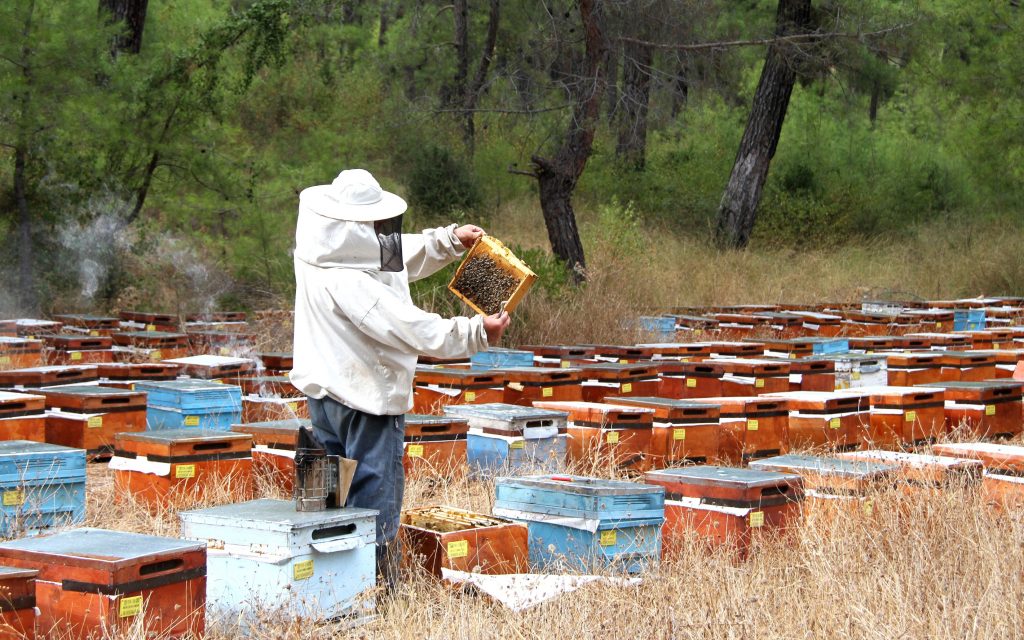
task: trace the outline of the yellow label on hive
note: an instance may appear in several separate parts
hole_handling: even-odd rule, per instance
[[[0,356],[0,365],[8,365],[12,362],[10,356]]]
[[[687,378],[686,381],[686,387],[691,388],[695,388],[697,385],[697,379],[695,378]]]
[[[293,579],[297,581],[300,580],[305,580],[311,578],[314,574],[314,563],[312,559],[308,560],[296,562],[293,566]]]
[[[469,552],[469,542],[466,540],[461,540],[457,541],[451,541],[447,543],[447,553],[448,557],[454,559],[468,556]]]
[[[935,324],[935,328],[937,329],[941,329],[943,325],[942,324],[941,322],[936,322]]]
[[[690,362],[690,358],[686,357],[683,357],[678,360],[681,362],[687,363]]]
[[[162,352],[159,350],[155,350],[150,353],[150,359],[153,361],[158,361],[162,359]]]
[[[677,428],[673,430],[673,439],[676,441],[681,441],[685,440],[686,432],[685,428]]]
[[[701,329],[697,329],[693,331],[693,333],[695,336],[699,336],[703,335],[703,330]]]
[[[986,405],[985,410],[985,415],[987,416],[991,416],[996,415],[996,406],[994,405]]]
[[[406,452],[409,457],[415,457],[422,458],[424,453],[424,449],[423,445],[415,444],[411,444],[407,447]]]
[[[510,449],[514,450],[525,449],[525,440],[517,440],[510,443]]]
[[[184,425],[187,427],[194,427],[199,425],[200,421],[198,416],[185,416],[184,421]]]
[[[841,426],[841,422],[840,418],[834,418],[830,419],[829,424],[830,428],[835,429],[839,429]]]
[[[545,398],[554,396],[553,395],[553,388],[551,387],[543,387],[542,390],[542,397],[546,397]]]
[[[861,372],[859,371],[853,371],[851,376],[853,380],[860,380],[861,378]]]
[[[1000,343],[993,343],[993,349],[999,350],[1001,347]]]
[[[619,441],[619,433],[616,431],[611,431],[606,434],[606,442],[610,444],[617,444]]]
[[[220,347],[219,352],[220,356],[229,356],[231,353],[230,349],[227,347]]]
[[[797,354],[794,352],[790,352],[789,357],[791,359],[795,359],[797,358]]]
[[[749,514],[749,526],[752,528],[759,528],[764,526],[764,522],[765,518],[763,511],[754,511]]]
[[[561,368],[569,368],[570,366],[570,362],[566,360],[562,360],[560,364]]]
[[[747,419],[747,429],[750,431],[757,431],[759,426],[758,420],[752,419]]]
[[[73,361],[77,361],[82,359],[82,353],[78,351],[73,351],[69,353],[69,358]]]
[[[24,504],[24,492],[20,490],[3,491],[2,502],[3,506],[19,506]]]
[[[124,597],[121,598],[118,605],[118,614],[120,618],[131,617],[139,614],[142,610],[143,600],[143,596],[139,595],[138,596]]]
[[[147,332],[152,332],[156,330],[156,326],[152,324],[147,324],[145,328]]]
[[[91,330],[89,335],[93,337],[98,337],[99,335],[99,331],[95,330]]]
[[[181,479],[195,478],[196,469],[194,464],[180,464],[175,466],[175,478]]]
[[[909,422],[912,422],[916,420],[916,411],[907,411],[905,414],[905,420]]]
[[[765,380],[761,378],[756,378],[754,386],[757,388],[763,388],[765,385]]]
[[[612,546],[616,545],[617,541],[617,534],[616,530],[604,530],[600,532],[599,539],[599,544],[602,546]]]
[[[103,426],[103,420],[102,416],[93,416],[87,419],[87,427],[92,428],[98,428]]]
[[[466,391],[464,395],[464,397],[467,402],[471,402],[475,401],[476,397],[476,393],[472,391]]]
[[[626,359],[620,359],[619,362],[621,364],[629,364],[629,361]]]
[[[290,411],[294,412],[297,411],[298,407],[298,403],[296,402],[289,402],[288,404],[287,402],[287,407]]]
[[[862,508],[864,514],[869,516],[873,514],[873,500],[868,499],[864,501]]]
[[[630,393],[632,390],[632,384],[630,383],[622,383],[620,386],[620,390],[624,393]]]

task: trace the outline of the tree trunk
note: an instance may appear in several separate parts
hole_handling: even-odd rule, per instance
[[[751,112],[718,213],[716,241],[721,248],[743,248],[748,244],[771,160],[775,153],[797,73],[783,45],[770,45],[757,89],[754,96]],[[782,36],[805,32],[810,22],[811,0],[778,0],[776,35]]]
[[[607,81],[605,101],[605,113],[609,122],[613,122],[617,116],[618,112],[619,93],[618,89],[619,75],[619,62],[623,55],[623,47],[620,45],[614,47],[609,51],[606,75]]]
[[[467,86],[469,62],[468,13],[468,0],[454,0],[453,7],[454,33],[454,41],[456,53],[456,67],[450,99],[452,104],[464,103],[467,92]]]
[[[467,87],[463,100],[463,115],[462,119],[463,135],[463,141],[468,153],[472,156],[475,149],[475,110],[479,100],[480,94],[486,81],[489,68],[493,58],[497,38],[500,15],[500,0],[491,0],[487,31],[479,65],[471,85]]]
[[[28,199],[28,178],[31,130],[31,115],[34,79],[32,61],[32,28],[34,16],[35,2],[31,1],[26,9],[26,16],[22,31],[21,59],[19,63],[26,88],[20,98],[20,110],[17,138],[14,151],[13,189],[18,216],[18,224],[19,304],[23,313],[34,315],[38,310],[38,301],[33,270],[32,220]]]
[[[624,70],[618,138],[616,153],[619,159],[634,169],[642,170],[645,164],[647,129],[647,118],[649,107],[651,78],[650,71],[653,61],[653,49],[648,45],[630,42],[624,46],[623,66]]]
[[[680,66],[672,83],[673,89],[672,94],[671,117],[674,121],[686,106],[688,100],[689,84],[687,77],[688,69],[684,66]]]
[[[872,130],[875,125],[880,101],[881,87],[881,83],[876,79],[872,84],[872,88],[869,107],[869,119]]]
[[[573,280],[578,283],[586,279],[584,250],[579,235],[571,202],[572,194],[592,152],[594,136],[599,119],[601,102],[605,88],[604,69],[607,63],[608,47],[604,32],[603,16],[599,0],[579,0],[579,8],[585,43],[584,72],[575,84],[573,117],[562,145],[551,158],[533,157],[534,175],[538,181],[540,201],[553,252],[570,267]]]
[[[115,57],[121,53],[138,54],[141,50],[142,39],[149,0],[99,0],[99,7],[101,15],[105,14],[108,18],[108,24],[124,24],[124,30],[115,36],[111,44],[111,54]]]
[[[381,3],[379,18],[379,27],[377,43],[378,48],[384,47],[387,41],[386,36],[390,24],[391,4],[388,0]]]

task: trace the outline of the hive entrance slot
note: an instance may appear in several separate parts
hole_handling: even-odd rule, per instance
[[[171,570],[179,568],[184,564],[183,560],[179,558],[142,565],[139,569],[139,574],[144,576]]]
[[[208,442],[206,443],[199,443],[192,446],[193,451],[204,451],[224,449],[230,447],[230,443],[226,442]]]
[[[312,540],[322,540],[328,538],[334,538],[353,534],[356,530],[356,524],[347,524],[323,528],[312,531]]]

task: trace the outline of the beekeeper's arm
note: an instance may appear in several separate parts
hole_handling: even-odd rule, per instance
[[[473,225],[465,225],[460,228],[453,224],[446,227],[425,230],[420,234],[403,234],[402,239],[404,261],[410,282],[428,277],[461,256],[484,232],[481,228]]]

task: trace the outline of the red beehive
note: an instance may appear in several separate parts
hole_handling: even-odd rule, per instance
[[[243,395],[253,395],[270,398],[278,397],[283,398],[301,398],[305,395],[290,383],[290,379],[286,376],[254,376],[250,377],[241,377],[234,381],[241,389]]]
[[[836,389],[836,360],[813,357],[811,358],[803,358],[789,361],[790,367],[790,391],[804,391],[831,392]]]
[[[443,407],[452,404],[474,404],[503,402],[504,396],[504,377],[498,372],[487,370],[479,370],[417,367],[414,379],[414,413],[438,415],[443,413]]]
[[[695,400],[702,403],[719,405],[722,424],[719,459],[735,462],[777,455],[788,450],[788,414],[786,401],[768,397],[748,396],[728,396],[722,397],[702,398]]]
[[[996,357],[996,373],[993,379],[1008,379],[1012,378],[1019,362],[1024,361],[1024,349],[1003,349],[990,352]]]
[[[636,346],[618,345],[607,345],[594,344],[590,345],[580,345],[594,351],[593,358],[599,362],[604,362],[616,364],[630,364],[642,361],[650,360],[654,354],[654,350],[650,348]]]
[[[954,324],[955,312],[951,309],[907,309],[900,315],[907,317],[917,326],[919,331],[930,331],[939,332],[952,330]]]
[[[526,526],[506,519],[443,506],[431,506],[402,511],[400,534],[406,559],[409,564],[422,566],[427,572],[438,578],[442,577],[442,569],[489,574],[527,573],[529,569],[528,530]]]
[[[848,391],[869,398],[871,410],[871,427],[864,443],[865,448],[872,449],[878,448],[885,449],[899,448],[908,445],[934,441],[945,434],[944,390],[936,387],[925,387],[880,386],[876,387],[863,387]]]
[[[834,337],[840,335],[842,328],[842,317],[834,314],[829,314],[812,311],[801,311],[797,310],[792,313],[801,317],[803,329],[811,335],[819,337]]]
[[[813,355],[815,342],[809,338],[797,339],[767,339],[763,341],[765,348],[764,355],[775,358],[792,359],[807,357]]]
[[[851,350],[863,351],[869,354],[881,351],[888,351],[896,348],[896,342],[897,338],[892,336],[862,336],[860,337],[850,337],[848,340],[849,346]]]
[[[804,496],[803,481],[799,475],[710,466],[692,466],[681,468],[646,472],[644,482],[665,488],[665,522],[662,530],[663,552],[671,554],[681,548],[688,533],[694,533],[713,548],[724,546],[734,549],[741,558],[747,558],[755,539],[784,536],[799,524]]]
[[[129,384],[135,381],[157,381],[174,380],[178,374],[178,365],[163,363],[105,363],[96,365],[97,372],[101,380],[122,383],[128,383],[128,388],[134,388]],[[120,385],[108,385],[112,386],[122,386]]]
[[[579,364],[594,362],[595,349],[581,346],[539,345],[521,346],[524,350],[532,351],[535,355],[534,359],[536,365],[566,368],[573,367]]]
[[[980,460],[988,471],[1009,475],[1024,475],[1024,446],[999,444],[984,442],[975,442],[973,443],[945,443],[932,445],[932,450],[935,454],[939,455]]]
[[[45,338],[48,346],[43,355],[48,363],[60,365],[75,365],[113,362],[112,338],[108,335],[102,336],[73,336],[59,335]]]
[[[115,345],[130,348],[132,354],[142,357],[149,361],[158,362],[164,360],[185,357],[189,354],[189,345],[186,334],[157,331],[138,331],[136,332],[121,332],[112,334],[112,339]]]
[[[981,353],[944,351],[939,353],[940,372],[942,381],[981,381],[996,378],[996,356],[991,353]]]
[[[842,312],[843,320],[842,325],[844,333],[852,337],[871,336],[886,336],[893,332],[896,326],[896,317],[889,315],[863,312],[855,310],[845,310]]]
[[[575,368],[520,367],[522,368],[504,368],[488,370],[499,372],[505,380],[504,403],[526,406],[532,406],[532,401],[543,400],[556,400],[577,401],[582,400],[582,370]]]
[[[46,398],[40,395],[6,392],[0,391],[0,440],[29,440],[39,442],[45,442],[45,429],[46,423],[45,406]]]
[[[725,374],[724,366],[719,363],[705,360],[701,362],[677,363],[670,371],[662,373],[662,381],[658,395],[669,398],[684,399],[722,395],[722,379]]]
[[[609,403],[647,408],[654,411],[651,440],[651,451],[654,469],[685,463],[703,464],[717,461],[720,447],[721,428],[719,418],[720,406],[689,401],[652,397],[608,397]]]
[[[591,468],[607,466],[621,470],[640,471],[648,470],[653,467],[652,442],[653,410],[641,407],[587,402],[534,402],[535,407],[567,412],[569,416],[567,448],[567,461]]]
[[[201,638],[205,625],[206,544],[177,539],[98,529],[78,528],[43,536],[10,541],[0,544],[0,564],[37,570],[35,593],[39,615],[37,623],[41,633],[55,637],[87,640],[106,633],[125,635],[141,620],[141,632],[148,635],[172,638],[190,635]]]
[[[961,334],[951,333],[943,333],[925,332],[908,334],[904,338],[923,341],[927,346],[926,348],[933,349],[937,348],[962,350],[971,348],[971,342],[969,338]]]
[[[36,606],[35,581],[38,574],[38,570],[13,567],[0,567],[0,640],[31,640],[35,638]]]
[[[177,332],[180,326],[179,318],[176,314],[172,314],[149,312],[127,311],[119,311],[118,317],[132,328],[149,332],[153,331],[170,332]]]
[[[902,386],[906,387],[940,382],[942,378],[940,356],[936,353],[904,353],[889,352],[878,354],[887,357],[887,368],[888,384],[892,386]]]
[[[255,354],[262,365],[266,370],[268,375],[286,375],[293,367],[293,354],[284,352],[263,352]]]
[[[767,329],[771,321],[768,317],[754,315],[753,313],[714,313],[713,316],[719,323],[718,328],[724,335],[733,336],[741,338],[749,335],[755,331],[761,329]]]
[[[757,358],[763,356],[765,349],[765,344],[761,342],[748,341],[740,342],[717,341],[709,343],[712,358],[730,357],[741,358]]]
[[[661,383],[657,367],[647,364],[621,364],[601,363],[597,364],[581,365],[583,380],[582,398],[586,402],[599,402],[608,395],[630,396],[650,396],[657,395]]]
[[[179,366],[179,375],[206,380],[221,380],[225,379],[232,380],[249,374],[255,367],[255,363],[252,359],[215,355],[198,355],[188,357],[164,360],[168,364],[173,364]]]
[[[657,362],[663,360],[685,362],[701,361],[711,356],[711,346],[706,343],[689,343],[676,342],[672,343],[650,343],[640,344],[636,346],[652,351],[652,361]]]
[[[1022,402],[1024,383],[1010,380],[982,382],[944,382],[933,386],[945,390],[945,411],[946,423],[949,430],[958,429],[961,425],[966,426],[970,435],[977,438],[1012,437],[1021,433],[1024,416],[1024,406]]]
[[[28,389],[46,386],[91,382],[97,380],[98,376],[97,367],[93,365],[84,365],[82,366],[48,366],[0,371],[0,387],[9,388],[23,388]]]
[[[252,438],[252,458],[254,472],[263,474],[274,485],[280,488],[282,493],[290,495],[294,489],[295,467],[294,461],[299,428],[312,426],[309,420],[285,420],[279,421],[231,425],[231,432],[247,434]]]
[[[803,323],[803,319],[799,316],[790,312],[778,311],[773,312],[759,312],[754,315],[767,318],[769,321],[767,328],[773,331],[782,339],[791,339],[796,338],[804,334]]]
[[[979,330],[957,332],[970,337],[972,348],[978,350],[998,350],[1013,343],[1013,331],[1008,329],[983,329]]]
[[[0,336],[0,369],[16,369],[40,366],[42,362],[42,341],[8,336]]]
[[[734,359],[713,359],[705,362],[720,364],[725,372],[722,378],[722,396],[752,396],[767,393],[785,392],[789,390],[789,383],[790,365],[786,362],[774,362],[766,360],[738,358]]]
[[[48,320],[22,318],[13,321],[16,325],[16,335],[19,337],[26,337],[32,339],[56,334],[61,331],[63,324],[59,322]]]
[[[173,429],[141,433],[120,433],[116,435],[115,451],[109,467],[114,470],[115,486],[118,492],[132,495],[134,499],[155,509],[170,506],[182,508],[192,505],[214,491],[226,493],[239,500],[251,499],[253,490],[251,449],[253,440],[248,434],[198,429]]]
[[[113,332],[118,330],[120,326],[118,318],[83,314],[63,314],[53,316],[53,319],[62,323],[64,330],[91,336],[108,336]]]
[[[405,429],[403,466],[407,478],[437,476],[450,478],[461,476],[468,470],[466,440],[469,429],[469,421],[457,417],[429,415],[406,414],[405,419]]]
[[[762,397],[785,400],[788,411],[788,440],[790,449],[800,449],[824,447],[836,451],[844,451],[860,447],[870,427],[870,414],[868,406],[861,397],[844,392],[827,392],[800,391],[774,394],[768,394]]]
[[[242,413],[241,418],[244,423],[255,422],[261,422],[309,418],[309,410],[305,398],[270,398],[252,395],[246,395],[241,398],[242,404]]]
[[[720,331],[720,323],[717,319],[703,316],[681,314],[677,314],[673,316],[676,323],[676,339],[685,341],[698,340],[719,335]]]
[[[63,446],[82,449],[93,455],[109,453],[113,446],[115,434],[126,432],[139,432],[147,429],[146,414],[147,393],[130,390],[88,385],[66,386],[41,388],[37,392],[45,397],[48,411],[46,421],[46,442]]]

